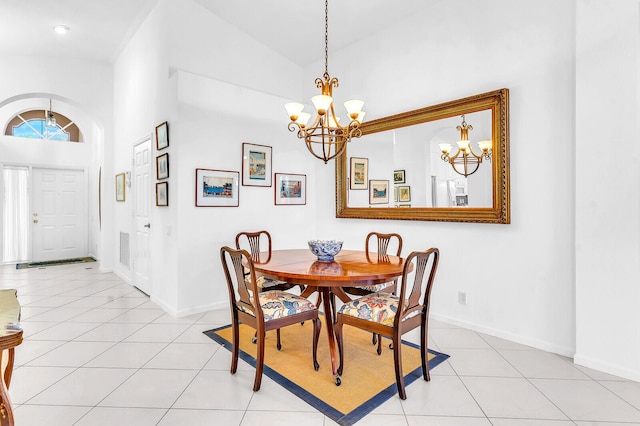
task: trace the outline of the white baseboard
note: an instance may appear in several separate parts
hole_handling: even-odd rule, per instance
[[[468,329],[521,344],[568,357],[573,358],[575,352],[575,348],[557,345],[552,343],[537,339],[508,332],[490,327],[483,326],[476,323],[467,322],[462,320],[444,315],[431,312],[430,317],[436,320]]]
[[[198,314],[214,310],[228,308],[228,302],[225,301],[212,303],[189,308],[190,309],[179,310],[175,310],[174,307],[155,297],[151,295],[151,300],[155,303],[159,305],[164,311],[177,318],[185,317],[191,315]]]
[[[623,378],[640,382],[640,371],[635,371],[624,368],[614,364],[576,353],[574,357],[574,362],[575,364]]]

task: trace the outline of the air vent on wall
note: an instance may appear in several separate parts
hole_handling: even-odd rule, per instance
[[[128,268],[130,267],[130,254],[129,233],[125,233],[121,232],[120,235],[120,263]]]

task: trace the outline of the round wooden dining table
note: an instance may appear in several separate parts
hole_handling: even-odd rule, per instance
[[[308,297],[316,291],[319,295],[319,300],[322,304],[325,316],[332,370],[336,385],[340,385],[340,379],[337,373],[336,343],[333,326],[334,320],[331,307],[332,294],[336,296],[343,302],[351,300],[341,287],[368,286],[392,281],[402,274],[404,265],[404,259],[396,256],[377,256],[376,252],[368,254],[364,251],[343,250],[335,256],[333,262],[318,261],[315,255],[307,249],[291,249],[289,250],[275,250],[271,252],[271,256],[266,252],[260,253],[260,262],[253,262],[256,272],[274,279],[306,286],[301,296]]]

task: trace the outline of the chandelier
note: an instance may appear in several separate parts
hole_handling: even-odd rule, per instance
[[[52,111],[52,101],[50,98],[50,107],[46,114],[46,126],[49,127],[55,127],[56,125],[56,120],[54,115]]]
[[[328,0],[325,0],[325,71],[322,78],[316,78],[315,83],[317,88],[321,90],[321,94],[315,96],[311,99],[316,109],[317,114],[311,125],[307,124],[312,115],[302,111],[305,105],[298,103],[286,103],[285,107],[291,121],[288,126],[289,130],[293,132],[297,130],[297,137],[304,140],[308,150],[317,158],[322,160],[326,163],[341,154],[350,140],[361,136],[361,131],[359,127],[364,117],[365,113],[362,109],[364,102],[359,100],[349,100],[344,103],[348,115],[349,123],[343,126],[339,123],[340,119],[335,113],[332,94],[332,89],[338,86],[338,78],[329,76],[328,69]]]
[[[458,149],[453,157],[450,155],[453,144],[445,143],[438,144],[442,152],[441,159],[446,162],[450,163],[455,172],[466,177],[476,172],[484,159],[490,160],[492,153],[492,140],[483,140],[478,142],[481,153],[477,154],[472,150],[468,136],[469,130],[473,130],[472,126],[467,124],[464,115],[462,115],[462,123],[455,128],[460,132],[460,139],[457,143]]]

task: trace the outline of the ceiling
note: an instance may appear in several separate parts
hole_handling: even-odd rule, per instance
[[[1,0],[0,5],[0,55],[60,56],[90,59],[107,62],[113,61],[158,0],[46,0]],[[267,45],[298,65],[303,66],[324,58],[324,3],[320,0],[193,0],[257,40]],[[332,0],[329,5],[329,46],[330,52],[353,43],[433,5],[437,0]],[[53,32],[53,26],[62,24],[72,28],[66,35],[58,35]]]

